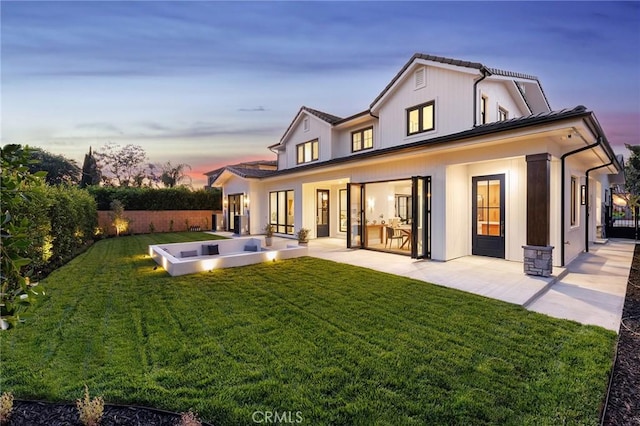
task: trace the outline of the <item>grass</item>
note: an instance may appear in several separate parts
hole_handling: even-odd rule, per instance
[[[24,398],[73,401],[81,396],[86,383],[93,395],[102,395],[107,403],[132,403],[182,412],[191,409],[213,424],[251,424],[254,411],[290,412],[291,420],[301,416],[304,424],[384,425],[459,424],[596,424],[611,364],[615,334],[606,330],[540,315],[513,305],[393,275],[308,257],[171,278],[146,255],[148,244],[211,238],[204,233],[173,233],[114,238],[99,242],[44,281],[50,297],[37,307],[28,324],[0,334],[0,389]]]

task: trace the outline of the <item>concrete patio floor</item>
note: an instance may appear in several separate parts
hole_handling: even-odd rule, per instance
[[[618,239],[591,245],[589,253],[583,253],[564,268],[554,267],[552,276],[547,278],[524,275],[522,263],[480,256],[467,256],[444,262],[412,259],[407,256],[376,251],[346,249],[344,239],[324,238],[309,241],[309,255],[315,257],[403,276],[520,305],[530,310],[558,318],[573,320],[585,324],[595,325],[618,332],[626,293],[627,281],[633,257],[635,241]],[[274,246],[290,243],[290,239],[274,237]],[[228,233],[219,233],[229,237]]]

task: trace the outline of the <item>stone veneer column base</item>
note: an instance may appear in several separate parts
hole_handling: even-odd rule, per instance
[[[521,247],[524,249],[524,272],[528,275],[548,277],[552,274],[552,256],[553,246],[536,246],[526,245]]]

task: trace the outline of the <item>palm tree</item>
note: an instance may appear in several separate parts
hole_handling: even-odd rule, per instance
[[[187,164],[183,163],[173,166],[171,165],[170,161],[162,165],[162,173],[160,177],[160,181],[167,187],[172,188],[178,185],[182,180],[188,180],[186,186],[190,186],[192,181],[190,176],[186,174],[186,170],[191,170],[191,166]]]

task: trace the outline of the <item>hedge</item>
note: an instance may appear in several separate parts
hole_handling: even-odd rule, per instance
[[[109,210],[112,200],[118,200],[123,203],[125,210],[221,210],[221,192],[217,190],[204,190],[192,191],[186,188],[167,188],[163,189],[120,187],[102,187],[94,186],[88,188],[89,193],[95,198],[98,210]]]
[[[63,264],[73,257],[88,243],[92,241],[97,224],[97,212],[95,200],[87,191],[73,186],[52,186],[45,185],[29,188],[24,195],[14,212],[16,217],[29,219],[29,246],[25,248],[25,257],[30,258],[31,262],[27,267],[32,275],[36,275],[40,272],[47,271]]]

